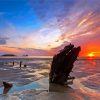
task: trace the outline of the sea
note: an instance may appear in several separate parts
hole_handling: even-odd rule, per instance
[[[24,57],[0,57],[0,100],[42,100],[100,100],[100,58],[98,57],[87,57],[79,58],[75,61],[73,70],[70,75],[75,77],[75,79],[72,83],[67,86],[61,86],[54,84],[55,85],[49,84],[49,74],[52,61],[52,57],[50,56],[26,56]],[[3,90],[4,88],[2,83],[3,81],[8,82],[13,84],[13,86],[7,94],[3,94]],[[22,65],[20,67],[20,61]]]

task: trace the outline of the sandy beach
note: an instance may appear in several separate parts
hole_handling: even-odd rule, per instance
[[[100,70],[98,66],[99,66],[99,60],[90,61],[84,60],[80,60],[76,61],[73,71],[72,76],[73,74],[76,78],[72,84],[68,86],[62,86],[53,84],[49,84],[48,76],[52,59],[50,58],[28,58],[6,58],[0,58],[0,100],[100,100],[100,80],[96,80],[100,78]],[[4,95],[2,94],[3,90],[3,86],[2,82],[4,81],[9,82],[13,84],[13,86],[9,92],[8,94]],[[22,61],[23,63],[21,69],[19,66],[19,61]],[[13,67],[12,62],[15,61],[15,63]],[[89,69],[89,65],[90,67],[91,65],[92,69]],[[25,64],[28,66],[24,67],[24,65]],[[88,70],[85,69],[87,69],[88,67]],[[83,64],[84,63],[86,64]]]
[[[0,0],[0,100],[100,100],[100,0]]]

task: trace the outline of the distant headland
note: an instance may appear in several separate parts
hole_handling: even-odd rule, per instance
[[[4,55],[0,55],[3,56],[17,56],[14,54],[2,54]]]

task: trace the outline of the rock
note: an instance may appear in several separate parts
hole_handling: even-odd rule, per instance
[[[7,94],[9,90],[10,90],[13,85],[11,83],[3,82],[4,90],[3,89],[3,94]]]
[[[25,64],[24,67],[25,68],[28,66]]]

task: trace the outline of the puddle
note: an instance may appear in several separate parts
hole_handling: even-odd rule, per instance
[[[44,79],[41,79],[37,81],[24,85],[13,84],[13,86],[10,90],[9,93],[20,92],[25,90],[29,90],[34,89],[32,90],[41,89],[45,89],[46,87],[46,90],[49,84],[48,83],[48,79],[46,78],[42,78]],[[0,90],[0,94],[4,93],[3,92],[3,87],[1,87]]]

